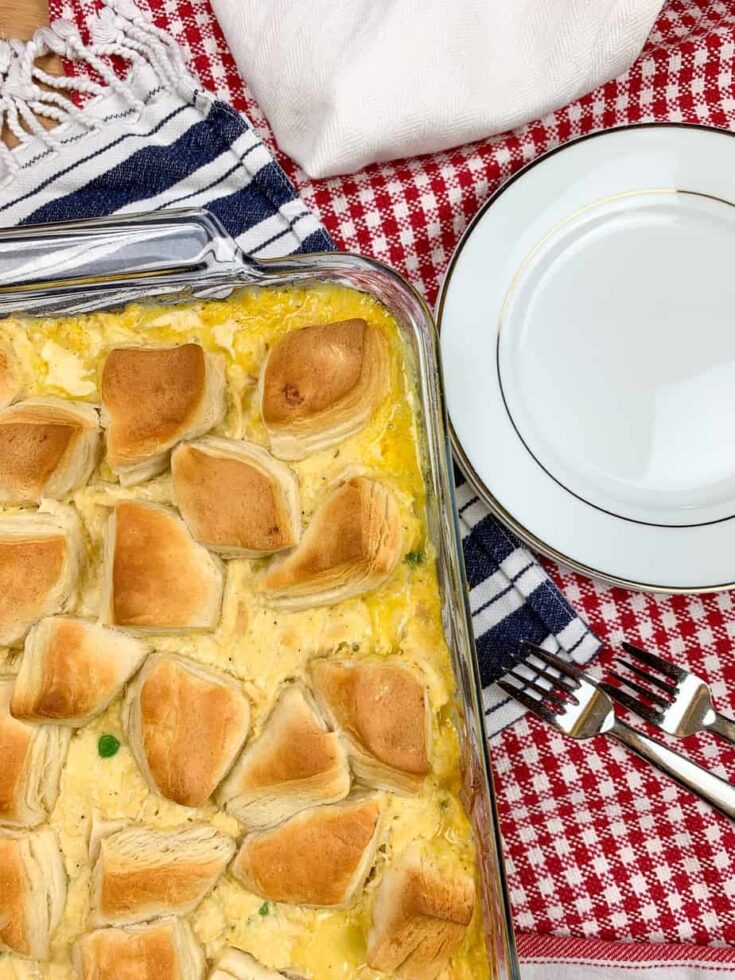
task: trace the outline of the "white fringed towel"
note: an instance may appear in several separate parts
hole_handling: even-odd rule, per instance
[[[638,56],[662,4],[662,0],[265,0],[211,0],[239,68],[266,115],[281,148],[314,177],[353,172],[370,163],[441,150],[510,129],[568,103],[626,70]]]

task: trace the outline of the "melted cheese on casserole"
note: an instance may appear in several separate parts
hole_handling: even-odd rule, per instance
[[[318,980],[381,977],[364,964],[372,895],[384,868],[411,841],[423,838],[441,866],[474,869],[475,857],[470,826],[459,799],[459,745],[453,721],[453,676],[441,625],[438,586],[430,549],[422,563],[403,562],[385,587],[331,607],[297,612],[272,611],[253,595],[251,585],[263,561],[229,560],[222,621],[215,633],[145,638],[157,649],[178,652],[241,678],[253,707],[253,738],[287,677],[302,676],[312,655],[328,652],[396,654],[426,676],[434,715],[431,777],[417,797],[388,796],[387,830],[374,873],[359,901],[349,910],[328,910],[264,903],[225,874],[189,920],[211,959],[227,944],[246,950],[271,968],[287,968]],[[254,396],[257,377],[268,347],[288,331],[314,323],[363,317],[387,334],[391,351],[390,393],[364,430],[341,444],[292,465],[299,479],[305,521],[331,486],[350,473],[370,473],[390,485],[400,502],[406,551],[425,553],[424,488],[416,442],[414,393],[396,323],[383,307],[368,296],[340,286],[311,286],[307,289],[250,289],[227,299],[171,308],[131,306],[122,311],[56,319],[13,319],[0,322],[0,337],[12,345],[19,360],[25,395],[53,395],[98,403],[99,370],[106,350],[115,345],[171,345],[192,341],[226,355],[229,406],[220,435],[266,443]],[[163,799],[149,791],[123,739],[119,698],[102,716],[74,734],[62,779],[60,797],[49,821],[60,835],[70,885],[65,915],[52,941],[52,963],[31,967],[14,957],[0,955],[0,980],[30,977],[69,980],[74,976],[70,961],[70,945],[84,932],[88,908],[88,829],[95,810],[107,819],[126,818],[152,827],[173,828],[191,821],[210,821],[225,834],[239,838],[241,826],[210,803],[194,811]],[[101,549],[105,523],[114,501],[132,497],[171,503],[170,472],[137,487],[122,489],[103,461],[87,486],[72,496],[86,528],[89,560],[75,614],[96,617],[101,594]],[[441,976],[455,980],[478,980],[489,975],[479,905],[462,949]],[[113,733],[123,743],[114,758],[99,758],[96,742],[102,733]],[[15,653],[0,650],[0,670],[14,670]]]

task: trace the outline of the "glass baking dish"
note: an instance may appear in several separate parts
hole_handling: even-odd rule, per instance
[[[246,258],[214,217],[201,209],[165,212],[0,230],[0,316],[19,314],[41,317],[111,309],[135,301],[176,303],[205,298],[221,298],[241,287],[307,285],[310,281],[339,283],[373,295],[394,315],[401,327],[421,402],[418,424],[427,489],[428,527],[436,549],[444,631],[452,656],[457,685],[457,716],[462,743],[464,797],[477,842],[489,961],[498,980],[520,980],[502,859],[501,842],[482,707],[481,688],[474,649],[454,491],[437,341],[432,315],[418,293],[393,270],[377,262],[345,253],[319,253],[259,262]]]

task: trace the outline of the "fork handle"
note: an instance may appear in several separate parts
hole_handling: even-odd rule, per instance
[[[714,719],[707,727],[708,730],[714,732],[732,743],[735,743],[735,721],[718,712],[714,712]]]
[[[692,761],[616,719],[613,727],[607,732],[637,754],[674,779],[684,787],[730,818],[735,820],[735,788],[725,780],[711,773]]]

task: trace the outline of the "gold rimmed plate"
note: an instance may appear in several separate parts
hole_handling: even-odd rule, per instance
[[[576,569],[630,587],[662,591],[703,591],[735,587],[735,278],[731,271],[735,244],[735,143],[730,133],[694,126],[656,124],[625,127],[580,138],[539,158],[504,185],[475,217],[452,258],[440,298],[438,315],[448,405],[456,457],[482,498],[513,530],[534,547]]]

